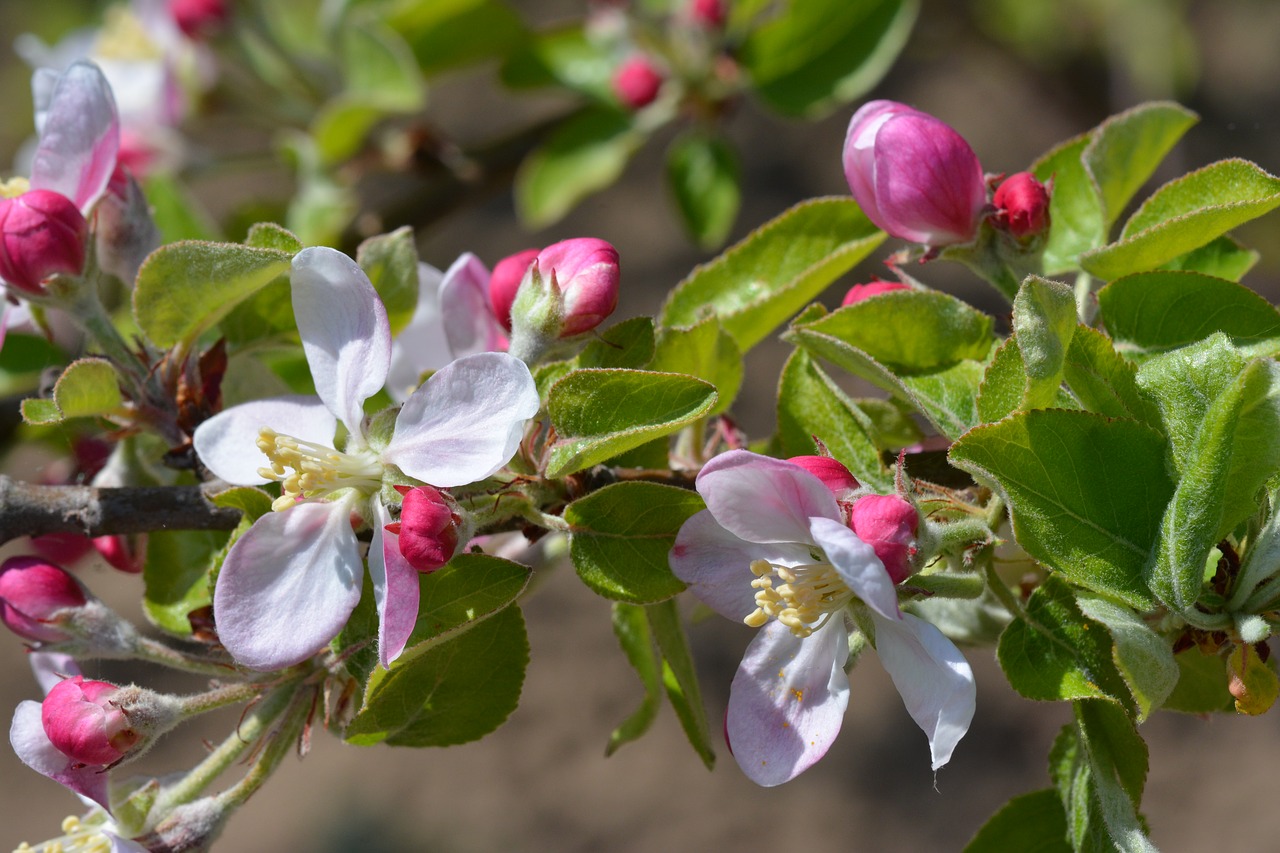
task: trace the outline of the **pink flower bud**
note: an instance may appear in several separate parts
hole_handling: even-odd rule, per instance
[[[62,565],[74,564],[89,553],[93,548],[91,539],[83,534],[73,533],[53,533],[32,537],[29,544],[34,552],[48,561]]]
[[[867,103],[854,114],[849,126],[843,150],[844,170],[854,198],[873,223],[894,237],[932,246],[970,242],[976,235],[987,196],[982,169],[974,152],[960,135],[940,120],[898,102],[880,100]]]
[[[420,572],[429,573],[445,565],[452,557],[458,545],[460,520],[449,503],[440,492],[429,486],[420,486],[406,491],[401,509],[400,521],[386,527],[397,534],[401,553],[410,564]]]
[[[846,294],[842,301],[842,306],[854,304],[886,292],[911,289],[908,285],[898,282],[877,281],[869,283],[853,285]]]
[[[169,0],[169,11],[178,28],[191,40],[200,40],[218,32],[226,23],[230,16],[230,10],[226,0]]]
[[[788,461],[804,469],[818,478],[838,497],[843,493],[860,487],[859,483],[846,466],[831,457],[823,456],[792,456]]]
[[[652,103],[657,97],[663,82],[664,77],[649,58],[641,54],[637,54],[623,62],[616,70],[612,79],[613,92],[623,105],[632,110],[638,110]]]
[[[858,537],[872,546],[896,585],[911,574],[910,559],[913,553],[915,536],[919,525],[918,512],[912,504],[897,495],[867,495],[857,500],[852,506],[850,526]]]
[[[11,557],[0,565],[0,621],[18,636],[31,641],[56,643],[68,639],[68,635],[52,624],[53,617],[61,610],[83,607],[87,601],[86,593],[78,581],[61,567],[36,557]]]
[[[489,298],[494,310],[494,314],[507,331],[511,331],[511,309],[521,282],[533,260],[538,257],[538,249],[527,249],[504,258],[496,263],[489,280]]]
[[[92,547],[114,568],[125,573],[136,574],[142,572],[144,567],[143,553],[145,549],[145,535],[141,535],[139,539],[131,541],[130,537],[119,535],[106,535],[93,538]]]
[[[131,726],[123,710],[111,701],[119,689],[116,685],[101,681],[86,681],[82,676],[76,675],[61,682],[50,691],[42,704],[41,718],[46,735],[56,748],[74,761],[88,765],[112,765],[124,757],[140,740],[140,736]]]
[[[727,18],[727,11],[723,0],[691,0],[688,6],[688,15],[693,22],[707,29],[719,29],[723,27]]]
[[[537,257],[537,268],[541,276],[549,280],[553,275],[563,298],[563,316],[558,337],[566,338],[587,332],[596,327],[613,312],[618,302],[620,270],[618,252],[606,241],[594,238],[576,238],[556,243],[542,250]]]
[[[996,223],[1015,237],[1020,239],[1046,232],[1049,226],[1050,194],[1048,188],[1028,172],[1019,172],[1006,179],[994,193],[993,203],[997,210],[995,217]]]
[[[11,285],[32,292],[41,293],[43,280],[60,273],[79,274],[84,266],[89,224],[71,199],[57,192],[36,189],[14,198],[0,198],[0,277]]]

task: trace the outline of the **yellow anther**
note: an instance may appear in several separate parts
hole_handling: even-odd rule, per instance
[[[843,608],[854,596],[830,564],[824,561],[790,567],[771,564],[764,560],[755,560],[749,566],[755,578],[750,582],[755,594],[756,610],[743,619],[751,627],[762,627],[772,618],[789,629],[798,638],[806,638],[825,624],[832,614]],[[775,586],[774,578],[781,582]]]
[[[94,53],[99,57],[106,59],[129,60],[157,60],[163,57],[162,51],[151,38],[139,18],[125,4],[108,8],[104,17],[104,23],[94,44]]]
[[[0,181],[0,197],[7,198],[15,198],[24,194],[29,191],[30,187],[28,179],[16,176],[6,181]]]
[[[258,469],[259,477],[280,482],[282,494],[273,503],[273,510],[282,511],[295,505],[299,500],[325,497],[341,489],[354,489],[369,495],[381,487],[383,467],[369,450],[345,454],[327,446],[281,434],[265,427],[260,430],[256,444],[271,464]]]

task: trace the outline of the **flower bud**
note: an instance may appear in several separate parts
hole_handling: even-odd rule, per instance
[[[919,516],[915,506],[897,495],[867,495],[854,502],[851,512],[850,526],[858,537],[871,546],[884,565],[894,583],[900,583],[911,574],[910,560],[915,546],[915,537],[919,524]]]
[[[169,11],[175,23],[185,36],[193,40],[200,40],[216,33],[225,25],[230,16],[230,10],[226,0],[169,0]]]
[[[145,533],[134,539],[121,535],[104,535],[92,539],[92,546],[106,562],[119,571],[134,574],[142,572],[144,567]]]
[[[723,28],[727,18],[727,11],[723,0],[692,0],[688,5],[688,16],[693,23],[710,30]]]
[[[133,729],[125,712],[113,699],[120,690],[116,685],[101,681],[86,681],[82,676],[76,675],[61,682],[52,689],[42,704],[41,719],[46,734],[53,745],[67,757],[82,764],[104,766],[115,764],[139,743],[141,735]]]
[[[133,285],[142,262],[161,242],[161,236],[152,216],[150,207],[138,183],[126,169],[117,166],[105,193],[97,206],[95,232],[98,264],[100,268],[116,276],[128,287]]]
[[[852,116],[844,144],[843,157],[844,170],[855,200],[874,224],[894,237],[935,247],[968,242],[976,237],[987,194],[981,167],[972,149],[959,134],[940,120],[897,102],[878,100],[867,103]]]
[[[804,469],[818,478],[839,498],[843,493],[859,488],[860,484],[844,465],[831,457],[823,456],[792,456],[788,461]]]
[[[57,273],[79,274],[84,266],[88,233],[88,224],[74,202],[57,192],[36,189],[13,198],[0,198],[0,278],[11,285],[35,293],[42,292],[42,282]]]
[[[527,249],[504,258],[496,263],[491,274],[488,287],[490,300],[495,316],[507,331],[511,330],[511,311],[520,285],[533,260],[538,257],[539,249]]]
[[[1048,188],[1028,172],[1019,172],[1006,179],[995,192],[992,202],[996,208],[995,223],[1016,238],[1021,239],[1044,233],[1049,227],[1050,194]]]
[[[649,58],[642,54],[637,54],[623,62],[616,70],[612,79],[612,88],[615,95],[624,106],[632,110],[638,110],[650,104],[657,98],[664,79],[663,75]]]
[[[553,279],[563,298],[563,311],[559,337],[565,338],[591,331],[611,314],[617,306],[619,290],[619,257],[615,248],[606,241],[593,238],[578,238],[559,242],[544,249],[537,256],[538,270],[542,276]]]
[[[842,301],[842,306],[848,306],[887,292],[911,289],[908,285],[899,282],[878,281],[869,283],[853,285],[846,294]]]
[[[68,635],[53,625],[55,615],[60,611],[84,606],[88,598],[81,584],[63,568],[36,557],[13,557],[0,564],[0,621],[18,636],[31,641],[55,643],[70,639]]]
[[[29,541],[32,550],[47,561],[61,565],[71,565],[86,556],[93,548],[91,539],[83,534],[66,532],[60,532],[31,537]]]
[[[388,530],[397,534],[400,551],[406,560],[420,572],[429,573],[445,565],[452,557],[458,545],[460,520],[451,505],[441,493],[429,486],[421,486],[405,491],[399,522],[387,526]]]

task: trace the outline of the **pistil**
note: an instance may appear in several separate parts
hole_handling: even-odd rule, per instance
[[[265,427],[260,430],[257,446],[270,460],[271,466],[258,469],[259,476],[281,483],[282,493],[272,504],[272,510],[282,511],[305,499],[324,498],[341,489],[353,489],[369,495],[381,487],[383,468],[371,451],[339,452],[331,447],[285,435]]]

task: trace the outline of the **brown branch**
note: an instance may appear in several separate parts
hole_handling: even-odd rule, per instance
[[[238,509],[217,507],[207,499],[206,492],[211,486],[97,488],[86,486],[42,486],[0,475],[0,545],[19,537],[71,532],[92,536],[149,532],[160,530],[232,530],[239,522],[241,514]]]

